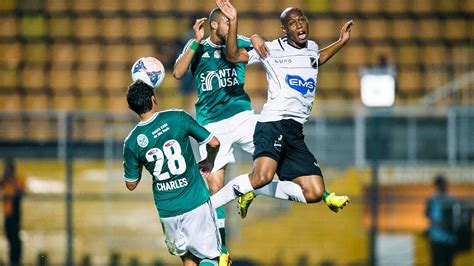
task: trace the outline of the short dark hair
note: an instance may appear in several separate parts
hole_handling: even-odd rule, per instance
[[[439,191],[446,191],[447,187],[447,181],[443,174],[438,174],[435,178],[434,183],[436,187]]]
[[[285,26],[286,28],[287,24],[287,18],[289,14],[295,12],[299,13],[304,16],[305,16],[303,12],[300,8],[291,7],[287,7],[285,10],[284,9],[280,15],[280,19],[281,25]]]
[[[208,17],[209,23],[210,23],[214,21],[218,22],[219,17],[223,15],[222,11],[218,8],[214,8],[213,11],[212,9],[209,15],[209,19]]]
[[[154,92],[153,88],[141,80],[138,80],[129,85],[127,93],[127,101],[129,108],[139,115],[149,112],[153,108],[153,103],[151,97],[154,96]]]

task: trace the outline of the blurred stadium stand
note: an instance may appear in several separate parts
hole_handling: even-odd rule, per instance
[[[166,100],[166,106],[181,106],[180,96],[176,89],[176,82],[170,75],[179,40],[188,31],[187,27],[195,18],[206,15],[214,5],[213,0],[198,4],[194,1],[62,1],[49,0],[39,1],[22,1],[4,0],[0,5],[0,14],[2,21],[0,33],[0,66],[1,76],[0,91],[3,111],[74,110],[103,111],[127,111],[122,97],[129,79],[129,66],[138,58],[144,55],[152,55],[163,61],[167,68],[169,75],[159,92],[160,96]],[[237,1],[236,5],[240,10],[240,34],[249,35],[257,32],[270,40],[280,35],[278,16],[283,6],[292,5],[304,8],[311,23],[311,38],[324,46],[336,40],[341,26],[348,18],[356,21],[351,42],[326,66],[322,68],[318,88],[318,99],[327,100],[359,101],[358,71],[361,67],[375,65],[380,55],[384,55],[390,63],[396,66],[398,74],[397,103],[411,103],[442,86],[446,83],[472,71],[473,1],[461,0],[446,1],[430,0],[409,1],[405,0],[389,1],[368,0],[360,1],[273,1]],[[441,102],[448,104],[472,103],[474,99],[470,85],[461,88]],[[249,79],[255,73],[261,77],[261,69],[250,68],[247,89],[254,98],[266,97],[266,84]]]
[[[258,33],[268,39],[280,37],[278,14],[288,6],[302,7],[310,21],[310,37],[323,47],[335,41],[344,22],[350,19],[355,21],[350,42],[319,71],[317,96],[311,119],[304,128],[307,141],[325,170],[326,182],[330,188],[351,195],[352,205],[340,215],[333,216],[321,205],[309,207],[259,199],[247,220],[241,221],[235,216],[233,204],[229,209],[229,233],[236,260],[247,258],[265,265],[306,265],[301,260],[313,265],[366,265],[368,260],[369,199],[366,194],[370,185],[370,172],[367,167],[376,155],[381,162],[380,177],[380,233],[400,233],[413,235],[414,246],[413,265],[428,265],[427,242],[422,233],[427,224],[421,213],[425,197],[431,192],[431,178],[438,172],[445,172],[454,184],[459,196],[474,204],[474,133],[474,0],[234,0],[239,14],[239,33],[249,36]],[[139,255],[142,260],[151,261],[157,257],[174,262],[166,252],[146,182],[136,196],[125,193],[121,178],[121,147],[123,139],[136,122],[136,118],[128,109],[124,98],[130,79],[130,67],[137,58],[147,55],[158,57],[165,65],[168,77],[157,91],[161,108],[186,108],[171,73],[180,40],[189,30],[189,26],[196,18],[206,16],[215,5],[214,1],[178,0],[0,0],[0,153],[19,157],[19,171],[29,175],[31,191],[25,201],[23,240],[26,248],[24,262],[33,265],[37,254],[46,252],[50,262],[61,266],[65,260],[67,233],[65,229],[66,182],[64,159],[68,158],[70,139],[73,145],[74,244],[75,262],[85,255],[95,265],[103,264],[119,252],[123,259]],[[360,69],[378,65],[382,55],[397,70],[395,107],[373,110],[360,105]],[[261,66],[248,66],[246,77],[246,87],[258,112],[266,99],[266,83]],[[250,163],[244,155],[231,170],[231,175],[248,171]],[[474,259],[472,252],[459,257],[456,265],[465,265]],[[379,141],[374,143],[373,122],[379,122]],[[5,259],[5,242],[0,241],[0,265]],[[334,251],[342,247],[346,253],[343,257]],[[72,122],[71,139],[67,128],[68,121]],[[375,145],[379,148],[377,156],[370,147]],[[342,223],[344,228],[333,228]]]

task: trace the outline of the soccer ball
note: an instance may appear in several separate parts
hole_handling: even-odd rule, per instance
[[[163,64],[157,59],[153,57],[142,57],[135,62],[132,67],[131,72],[131,76],[133,81],[141,80],[155,89],[159,87],[162,83],[165,77],[165,70]]]

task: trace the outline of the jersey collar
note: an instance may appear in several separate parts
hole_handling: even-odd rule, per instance
[[[221,48],[225,46],[223,45],[214,44],[211,40],[210,37],[208,37],[205,39],[205,43],[214,48]]]
[[[159,112],[156,112],[153,116],[148,119],[149,120],[139,122],[138,125],[139,126],[143,126],[147,125],[153,121],[154,121],[154,119],[158,116]]]
[[[305,47],[299,48],[297,48],[293,46],[288,43],[288,37],[289,36],[285,35],[281,37],[280,36],[279,40],[282,45],[283,45],[284,49],[290,49],[294,50],[299,51],[306,49],[308,49],[308,46],[309,40],[306,41],[306,43]]]

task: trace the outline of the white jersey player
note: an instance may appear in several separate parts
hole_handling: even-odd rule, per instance
[[[262,59],[254,49],[249,52],[249,57],[248,64],[257,63],[261,63],[264,65],[268,82],[268,96],[267,101],[264,105],[261,114],[260,122],[264,122],[277,121],[285,119],[292,119],[302,124],[305,123],[311,111],[316,91],[319,53],[317,44],[313,41],[307,41],[307,46],[303,48],[298,49],[288,44],[288,37],[284,36],[266,43],[269,50],[269,54],[266,58]]]
[[[233,179],[221,190],[210,198],[215,207],[226,203],[244,194],[246,195],[239,198],[239,208],[241,216],[245,217],[248,208],[255,195],[261,194],[277,198],[307,203],[313,203],[324,200],[330,209],[336,212],[348,204],[349,200],[348,196],[337,196],[326,191],[321,170],[317,161],[304,142],[303,127],[310,113],[316,91],[318,68],[322,65],[350,40],[350,32],[353,22],[349,21],[342,27],[339,40],[325,48],[319,50],[315,42],[308,40],[309,32],[309,23],[301,9],[291,7],[284,10],[280,17],[282,30],[285,36],[270,42],[266,42],[266,46],[254,47],[256,51],[246,51],[237,47],[237,11],[228,0],[216,0],[217,5],[229,19],[229,33],[227,37],[227,46],[226,55],[228,60],[235,62],[261,62],[265,68],[269,87],[267,102],[264,106],[254,132],[254,167],[252,173],[242,175]],[[276,172],[280,180],[272,181]]]

